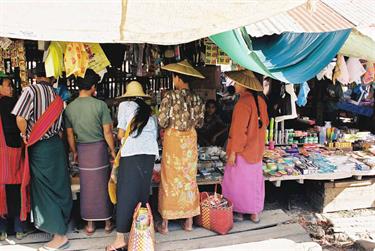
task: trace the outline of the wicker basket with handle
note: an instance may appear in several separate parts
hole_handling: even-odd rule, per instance
[[[210,194],[207,192],[200,192],[200,200],[201,214],[195,217],[195,224],[202,227],[220,234],[226,234],[232,229],[233,225],[233,205],[230,201],[226,199],[228,204],[225,206],[221,206],[214,203],[219,200],[223,198],[223,196],[217,193],[217,186],[216,184],[214,194]]]

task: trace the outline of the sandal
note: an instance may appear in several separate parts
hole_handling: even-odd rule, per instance
[[[95,233],[96,229],[96,228],[91,229],[93,230],[89,230],[88,226],[86,225],[84,229],[85,229],[85,232],[87,236],[91,236]]]
[[[126,245],[122,247],[115,248],[114,246],[110,245],[108,246],[106,246],[105,250],[108,251],[126,251],[128,250]]]
[[[156,228],[157,232],[161,233],[159,234],[167,235],[169,231],[161,226],[163,225],[161,224],[157,225]]]

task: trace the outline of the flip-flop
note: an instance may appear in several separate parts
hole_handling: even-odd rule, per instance
[[[126,251],[128,250],[126,244],[125,246],[116,248],[111,245],[107,246],[106,245],[105,251]]]
[[[167,235],[169,231],[164,229],[163,228],[161,224],[157,225],[156,228],[157,232],[161,233],[159,234]]]
[[[38,249],[38,251],[55,251],[62,250],[66,249],[70,247],[70,244],[68,240],[67,242],[66,242],[60,246],[56,248],[48,247],[49,246],[44,246]]]
[[[97,228],[93,228],[93,230],[89,231],[87,226],[85,226],[84,230],[85,228],[85,232],[87,236],[91,236],[95,233],[96,229]]]

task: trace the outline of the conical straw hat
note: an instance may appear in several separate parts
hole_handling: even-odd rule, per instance
[[[127,84],[126,89],[126,93],[121,96],[117,98],[122,98],[139,97],[150,98],[150,96],[144,93],[142,86],[139,82],[135,81],[131,81],[131,82]]]
[[[248,70],[242,70],[238,71],[231,71],[225,72],[225,75],[234,81],[238,84],[246,88],[256,91],[262,91],[263,87],[259,80],[257,79],[252,71]]]
[[[169,64],[165,66],[162,67],[163,70],[165,70],[182,74],[199,78],[203,79],[205,78],[200,72],[193,68],[187,60],[183,60],[183,61],[176,63]]]

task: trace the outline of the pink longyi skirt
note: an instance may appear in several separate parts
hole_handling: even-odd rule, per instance
[[[235,166],[226,166],[222,186],[224,197],[228,198],[233,204],[233,211],[235,212],[247,214],[257,214],[261,212],[264,207],[265,187],[262,166],[262,162],[251,164],[247,162],[241,155],[237,155]]]

